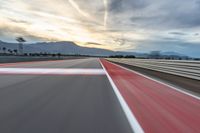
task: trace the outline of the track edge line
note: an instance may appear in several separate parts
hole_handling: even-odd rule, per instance
[[[143,129],[142,128],[134,115],[130,109],[128,105],[119,91],[117,87],[108,73],[103,64],[102,65],[100,58],[99,61],[101,65],[104,70],[109,81],[118,99],[123,111],[124,111],[126,117],[133,131],[133,132],[138,133],[144,133]]]

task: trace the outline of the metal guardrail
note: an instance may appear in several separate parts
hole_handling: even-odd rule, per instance
[[[116,62],[123,63],[129,65],[135,66],[152,70],[158,71],[175,75],[181,76],[198,80],[200,80],[200,61],[195,61],[177,60],[167,60],[149,59],[126,59],[112,58],[108,58],[108,60]]]

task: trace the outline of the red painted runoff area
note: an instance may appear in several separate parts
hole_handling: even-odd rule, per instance
[[[144,131],[148,133],[200,133],[200,100],[186,94],[180,92],[174,89],[169,86],[165,85],[150,79],[135,72],[130,71],[119,66],[109,62],[101,58],[101,61],[108,73],[119,90],[121,94]]]

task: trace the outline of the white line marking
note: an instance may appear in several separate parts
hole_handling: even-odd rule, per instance
[[[99,61],[106,74],[107,78],[108,78],[111,85],[117,97],[124,112],[126,116],[133,131],[133,132],[138,133],[144,133],[143,129],[142,128],[136,118],[132,112],[124,99],[120,93],[119,90],[115,84],[112,79],[109,75],[107,71],[103,65],[99,59]]]
[[[193,95],[187,92],[180,89],[176,88],[175,87],[168,84],[164,83],[160,81],[147,76],[133,70],[127,68],[119,65],[111,62],[109,61],[111,64],[118,66],[124,69],[137,74],[146,78],[154,81],[163,85],[168,86],[168,87],[173,89],[177,91],[185,94],[192,97],[197,99],[200,100],[200,97]]]
[[[65,68],[67,69],[50,68],[0,68],[0,74],[47,74],[64,75],[105,75],[105,71],[102,69],[71,69]]]

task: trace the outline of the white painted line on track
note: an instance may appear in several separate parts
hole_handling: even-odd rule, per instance
[[[78,69],[64,68],[63,69],[53,68],[0,68],[0,74],[28,74],[26,75],[30,74],[31,76],[31,74],[46,75],[44,74],[48,75],[52,75],[50,74],[55,75],[105,75],[105,71],[102,69],[83,69],[85,68],[81,69],[82,68]]]
[[[192,97],[197,99],[200,100],[200,97],[196,96],[192,94],[182,90],[170,85],[160,81],[152,78],[140,73],[133,70],[127,68],[119,65],[111,62],[109,61],[111,64],[118,66],[124,69],[137,74],[146,78],[154,81],[161,84],[169,87],[177,91],[185,94]]]
[[[116,95],[123,110],[127,118],[132,129],[134,133],[144,133],[143,129],[142,128],[136,118],[132,112],[124,99],[119,91],[119,90],[115,84],[105,68],[101,62],[99,58],[99,61],[106,74],[107,77]]]

